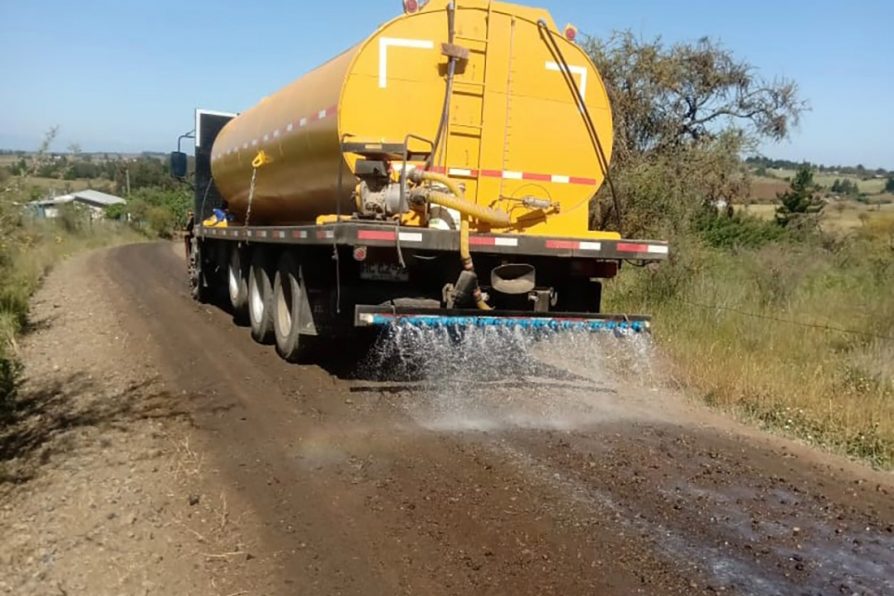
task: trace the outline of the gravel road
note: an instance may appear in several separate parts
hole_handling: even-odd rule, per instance
[[[268,347],[259,345],[221,309],[189,300],[182,258],[169,243],[126,246],[74,259],[55,271],[38,297],[35,312],[44,325],[24,341],[30,390],[98,404],[130,405],[60,433],[66,446],[43,456],[31,479],[3,489],[1,565],[9,571],[0,586],[10,593],[419,594],[893,594],[894,589],[894,481],[885,474],[731,422],[666,388],[654,349],[642,339],[570,336],[532,344],[524,337],[481,335],[460,349],[434,335],[395,337],[359,364],[354,350],[324,355],[319,366],[287,365]],[[426,354],[411,374],[399,365],[409,352]],[[75,392],[71,379],[89,379],[90,385]]]

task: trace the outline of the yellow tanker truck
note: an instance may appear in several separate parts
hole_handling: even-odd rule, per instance
[[[648,329],[648,317],[600,314],[601,280],[615,276],[624,261],[646,262],[667,259],[668,245],[660,241],[623,240],[616,232],[588,230],[588,204],[605,180],[612,151],[612,114],[603,81],[585,52],[575,42],[571,25],[560,31],[545,10],[486,0],[404,0],[402,13],[350,49],[237,115],[203,110],[195,112],[196,224],[190,270],[195,297],[204,300],[223,292],[234,312],[249,319],[255,340],[275,344],[280,355],[291,362],[303,358],[313,337],[340,337],[362,327],[390,325],[451,326],[514,325],[538,329]],[[172,154],[174,175],[185,175],[185,154]]]

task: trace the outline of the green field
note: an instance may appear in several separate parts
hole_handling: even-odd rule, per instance
[[[864,180],[851,176],[834,175],[816,171],[814,174],[814,180],[817,184],[826,189],[830,188],[836,180],[849,180],[858,185],[860,192],[871,194],[881,193],[885,189],[886,179],[878,178],[872,178]],[[796,172],[790,169],[768,169],[767,173],[770,177],[782,180],[791,179],[795,176]]]

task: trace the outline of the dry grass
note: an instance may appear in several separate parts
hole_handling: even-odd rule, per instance
[[[744,417],[827,448],[858,457],[882,467],[894,467],[894,299],[894,218],[870,223],[857,237],[831,251],[820,246],[780,243],[753,251],[725,252],[680,246],[679,261],[656,272],[639,271],[615,281],[616,309],[652,311],[656,319],[655,334],[671,357],[676,376],[711,405],[737,412]]]
[[[821,226],[825,231],[835,233],[843,233],[854,232],[869,225],[873,222],[886,220],[894,216],[894,203],[871,205],[867,205],[854,201],[843,200],[830,203],[824,209],[821,221]],[[744,212],[761,219],[774,220],[777,205],[773,203],[759,203],[746,205],[735,205],[736,211]],[[884,198],[890,195],[880,195]]]

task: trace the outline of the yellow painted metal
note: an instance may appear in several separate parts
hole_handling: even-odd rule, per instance
[[[466,200],[510,213],[518,233],[575,237],[618,237],[612,233],[587,231],[588,203],[605,179],[578,104],[536,22],[542,19],[553,32],[585,101],[608,157],[612,147],[612,119],[608,99],[601,77],[583,50],[563,37],[546,10],[484,0],[458,0],[456,10],[456,44],[469,50],[469,60],[457,66],[444,149],[435,164],[463,186]],[[300,223],[316,221],[317,216],[354,211],[351,195],[356,183],[351,171],[357,156],[340,152],[340,139],[401,143],[408,133],[432,139],[436,133],[445,92],[447,58],[441,52],[441,44],[447,42],[447,0],[431,0],[421,11],[389,21],[360,44],[304,76],[231,121],[222,131],[212,149],[212,171],[216,184],[238,218],[246,210],[252,158],[263,148],[270,161],[258,174],[252,208],[253,223]],[[558,209],[545,214],[523,206],[526,197],[550,200]]]

